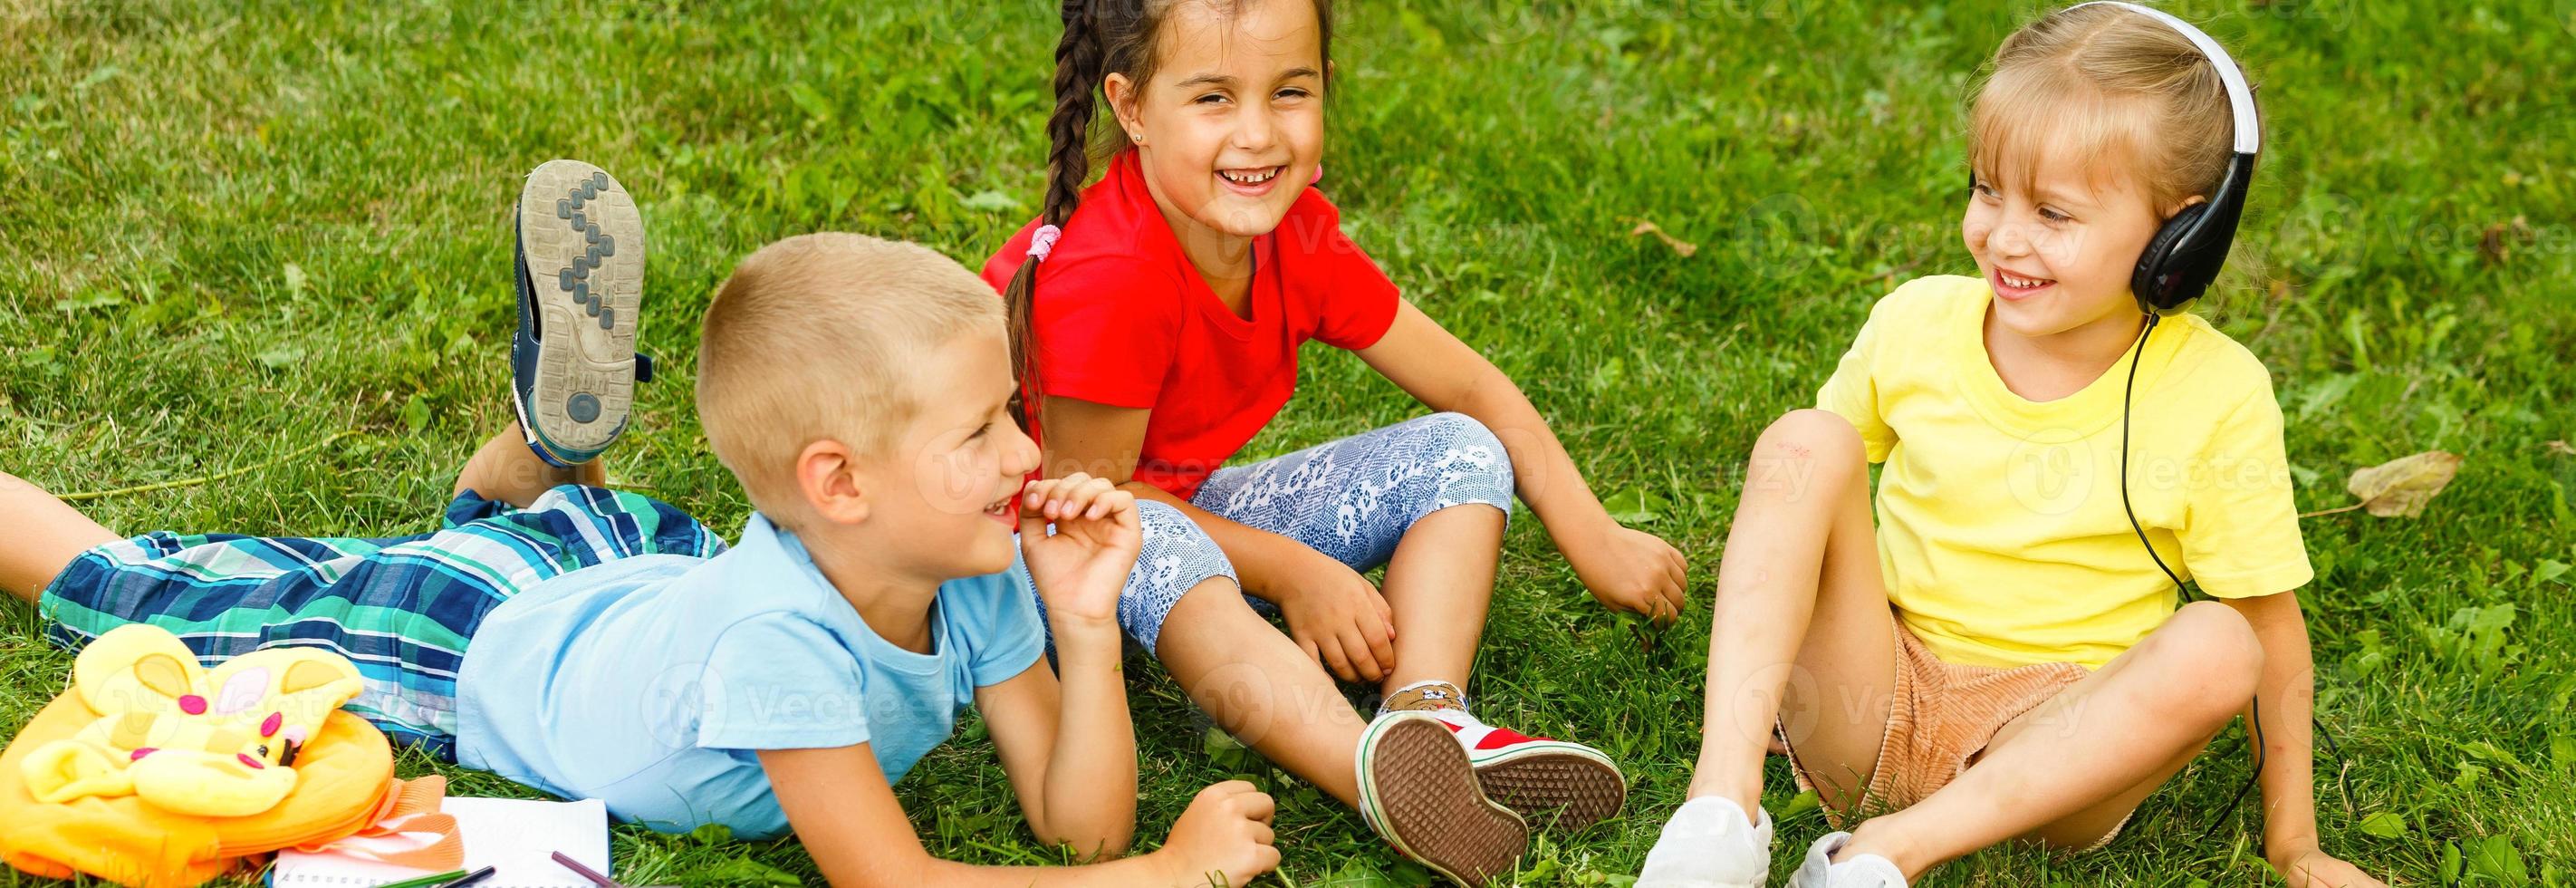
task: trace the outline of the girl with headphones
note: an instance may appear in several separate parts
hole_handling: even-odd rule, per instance
[[[1973,102],[1962,240],[1980,275],[1917,278],[1880,299],[1811,409],[1786,414],[1758,438],[1718,579],[1701,750],[1689,794],[1648,856],[1638,888],[1763,885],[1770,872],[1772,819],[1760,806],[1765,744],[1778,731],[1798,785],[1818,791],[1837,831],[1814,842],[1789,883],[1795,888],[1901,887],[1937,864],[2016,837],[2070,850],[2098,847],[2237,715],[2252,712],[2268,862],[2297,888],[2383,884],[2319,848],[2311,776],[2312,661],[2296,590],[2314,577],[2298,529],[2280,411],[2264,364],[2200,317],[2178,311],[2217,276],[2243,205],[2261,136],[2250,87],[2219,44],[2178,18],[2128,3],[2093,2],[2050,13],[2005,40]],[[2214,600],[2181,603],[2185,577]],[[1868,464],[1885,464],[1873,497]]]

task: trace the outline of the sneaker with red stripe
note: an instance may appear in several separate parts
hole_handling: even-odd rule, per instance
[[[1553,825],[1572,832],[1619,813],[1624,804],[1626,788],[1623,774],[1606,755],[1586,745],[1523,734],[1481,722],[1463,708],[1423,709],[1444,724],[1465,750],[1482,790],[1492,799],[1516,811],[1533,827]]]

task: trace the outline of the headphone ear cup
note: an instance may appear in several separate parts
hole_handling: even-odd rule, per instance
[[[2186,207],[2164,222],[2150,240],[2140,257],[2133,273],[2132,290],[2142,312],[2153,314],[2163,309],[2171,309],[2188,299],[2173,292],[2183,276],[2174,274],[2178,249],[2211,205],[2202,203]]]

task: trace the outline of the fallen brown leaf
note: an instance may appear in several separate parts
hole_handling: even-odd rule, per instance
[[[2414,517],[2420,515],[2427,503],[2453,480],[2464,459],[2459,455],[2442,451],[2432,451],[2411,455],[2357,471],[2348,479],[2347,490],[2362,501],[2360,507],[2377,517]]]
[[[1677,254],[1686,258],[1694,255],[1698,249],[1698,245],[1677,238],[1666,232],[1653,222],[1641,219],[1629,235],[1633,237],[1652,234]]]
[[[2484,230],[2480,238],[2479,251],[2484,260],[2491,264],[2505,261],[2513,245],[2530,243],[2533,238],[2533,232],[2524,216],[2517,216],[2508,222],[2493,223]]]

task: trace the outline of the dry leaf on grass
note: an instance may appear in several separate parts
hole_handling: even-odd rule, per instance
[[[1632,237],[1652,234],[1677,254],[1686,258],[1695,254],[1698,248],[1696,244],[1678,239],[1665,231],[1651,221],[1640,220],[1630,233]]]
[[[2347,490],[2360,500],[2354,505],[2305,514],[2302,518],[2362,509],[2377,517],[2415,517],[2420,515],[2427,503],[2454,479],[2464,459],[2459,455],[2442,451],[2431,451],[2412,455],[2355,471],[2347,483]]]

